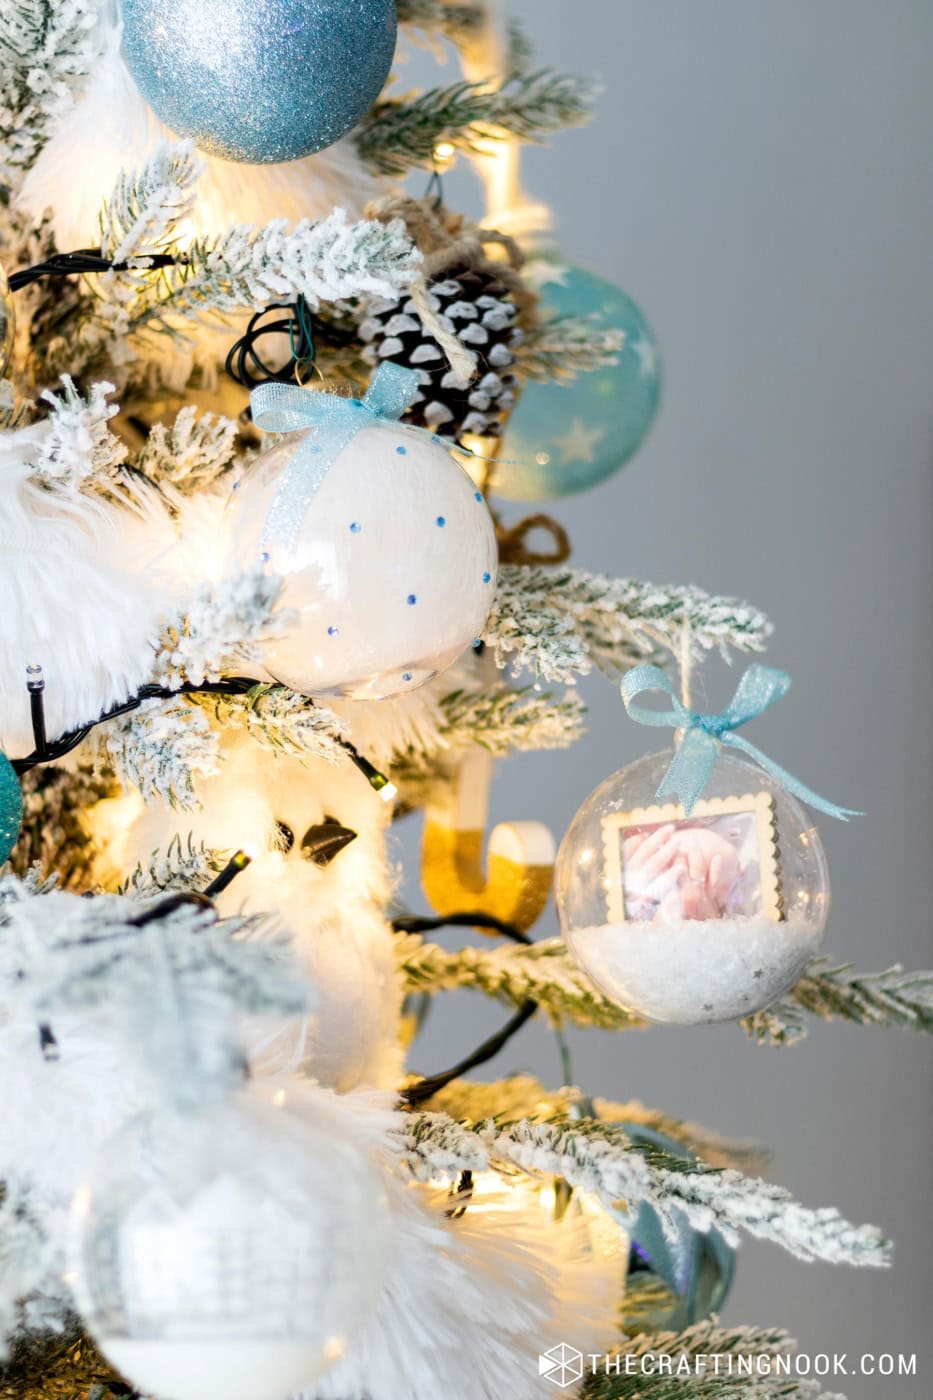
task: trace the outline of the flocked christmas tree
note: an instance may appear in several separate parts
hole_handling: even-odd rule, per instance
[[[705,1399],[756,1396],[819,1396],[819,1383],[788,1377],[784,1333],[716,1322],[743,1231],[809,1259],[882,1266],[889,1247],[878,1231],[799,1204],[759,1175],[753,1150],[641,1105],[594,1101],[573,1085],[466,1079],[535,1014],[559,1028],[733,1019],[776,1046],[801,1037],[807,1015],[932,1029],[930,974],[857,974],[817,956],[829,906],[825,862],[809,808],[846,818],[737,732],[787,688],[783,673],[751,665],[722,716],[692,711],[688,677],[704,654],[762,652],[771,628],[757,608],[695,589],[593,575],[571,566],[560,523],[539,514],[507,527],[489,501],[551,499],[610,475],[638,447],[658,403],[657,350],[642,314],[622,293],[566,262],[548,241],[548,213],[520,191],[519,146],[589,117],[587,84],[534,66],[529,44],[481,0],[223,0],[9,0],[0,11],[3,297],[1,743],[0,1018],[0,1394],[11,1397],[157,1396],[161,1400],[433,1400],[455,1381],[458,1400],[565,1394]],[[618,684],[634,719],[666,726],[674,747],[610,778],[580,810],[557,860],[557,906],[566,940],[529,934],[545,907],[556,853],[539,824],[500,827],[483,860],[484,802],[495,758],[579,740],[585,718],[573,682],[595,668]],[[510,1007],[502,1032],[450,1070],[421,1074],[415,1032],[432,996],[471,987]],[[423,885],[435,915],[423,918],[390,907],[388,822],[424,808]],[[403,34],[458,51],[462,81],[404,97],[390,81],[397,11]],[[444,204],[438,175],[457,157],[475,161],[488,192],[489,217],[477,226]],[[498,941],[452,951],[426,936],[440,925],[478,927]],[[699,1353],[733,1359],[717,1373],[688,1374]],[[419,169],[435,178],[421,199],[400,184]],[[680,1363],[638,1372],[647,1352]]]

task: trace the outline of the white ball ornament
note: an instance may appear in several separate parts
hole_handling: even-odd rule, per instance
[[[647,757],[613,774],[588,797],[572,821],[559,850],[555,872],[556,902],[563,936],[578,963],[606,996],[635,1014],[659,1023],[696,1024],[741,1018],[771,1005],[796,982],[820,944],[828,915],[830,894],[827,866],[819,833],[798,802],[774,778],[746,760],[720,756],[689,817],[682,806],[655,796],[675,755],[670,751]]]
[[[452,664],[481,634],[494,598],[497,560],[495,529],[484,499],[468,475],[431,434],[402,426],[363,403],[306,391],[286,389],[298,418],[273,417],[272,422],[312,423],[261,456],[241,482],[230,504],[233,549],[240,568],[261,560],[286,579],[280,605],[294,620],[263,648],[262,663],[271,678],[305,694],[378,699],[415,689]],[[412,372],[388,365],[381,367],[373,388],[392,382],[414,392],[418,382]],[[256,405],[255,395],[286,386],[263,386],[254,393],[254,415],[262,425],[271,420]]]
[[[337,1132],[328,1114],[319,1131],[285,1106],[285,1092],[256,1088],[248,1097],[196,1116],[156,1115],[132,1121],[109,1145],[91,1182],[77,1193],[72,1209],[70,1277],[78,1305],[102,1353],[135,1387],[162,1400],[278,1400],[313,1380],[344,1354],[349,1336],[368,1316],[379,1295],[388,1258],[388,1217],[381,1179],[357,1146]]]

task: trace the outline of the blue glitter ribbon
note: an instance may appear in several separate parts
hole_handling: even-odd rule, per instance
[[[259,547],[264,553],[271,543],[286,550],[294,543],[307,509],[340,454],[360,430],[381,421],[398,421],[411,403],[419,387],[418,373],[389,362],[381,363],[362,401],[273,382],[258,385],[249,396],[254,424],[264,432],[285,433],[311,429],[286,466],[264,525]]]
[[[756,747],[733,731],[761,713],[787,693],[792,680],[786,672],[758,664],[750,665],[741,678],[731,701],[721,713],[707,715],[689,710],[679,700],[668,676],[657,666],[646,664],[630,670],[621,681],[621,694],[628,714],[640,723],[652,726],[669,726],[682,731],[671,763],[657,791],[658,798],[676,796],[688,815],[705,789],[721,747],[726,746],[742,751],[788,791],[808,805],[828,815],[844,821],[860,813],[829,802],[775,763]],[[636,703],[636,697],[648,691],[660,691],[670,697],[670,710],[653,710]]]

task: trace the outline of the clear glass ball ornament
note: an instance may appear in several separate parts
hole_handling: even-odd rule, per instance
[[[306,695],[343,695],[356,699],[379,699],[413,690],[453,663],[481,633],[494,600],[497,562],[495,529],[484,498],[464,469],[431,436],[394,423],[362,428],[336,458],[304,512],[294,541],[283,545],[265,526],[283,478],[298,451],[315,440],[306,433],[291,434],[252,464],[234,492],[227,513],[234,567],[249,568],[261,561],[285,578],[280,607],[293,615],[289,626],[262,646],[262,662],[268,677]]]
[[[273,1098],[256,1095],[197,1115],[153,1115],[133,1120],[110,1142],[90,1183],[78,1192],[72,1207],[70,1280],[79,1307],[102,1353],[133,1386],[162,1400],[277,1400],[308,1383],[344,1355],[348,1339],[374,1306],[381,1287],[389,1244],[388,1213],[379,1176],[350,1141],[287,1111],[281,1092]]]
[[[830,894],[827,864],[819,834],[799,803],[761,769],[739,758],[719,756],[699,803],[688,818],[677,804],[662,802],[655,795],[674,754],[669,751],[644,758],[612,775],[588,797],[572,821],[559,850],[555,871],[556,902],[563,936],[579,965],[607,997],[635,1014],[658,1023],[696,1024],[741,1018],[771,1005],[797,981],[820,944],[828,914]]]

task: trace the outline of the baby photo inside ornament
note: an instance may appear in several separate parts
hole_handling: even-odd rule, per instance
[[[684,920],[781,919],[781,910],[773,799],[764,791],[739,797],[698,801],[688,817],[677,803],[605,815],[603,824],[608,912],[612,920],[653,924]]]

